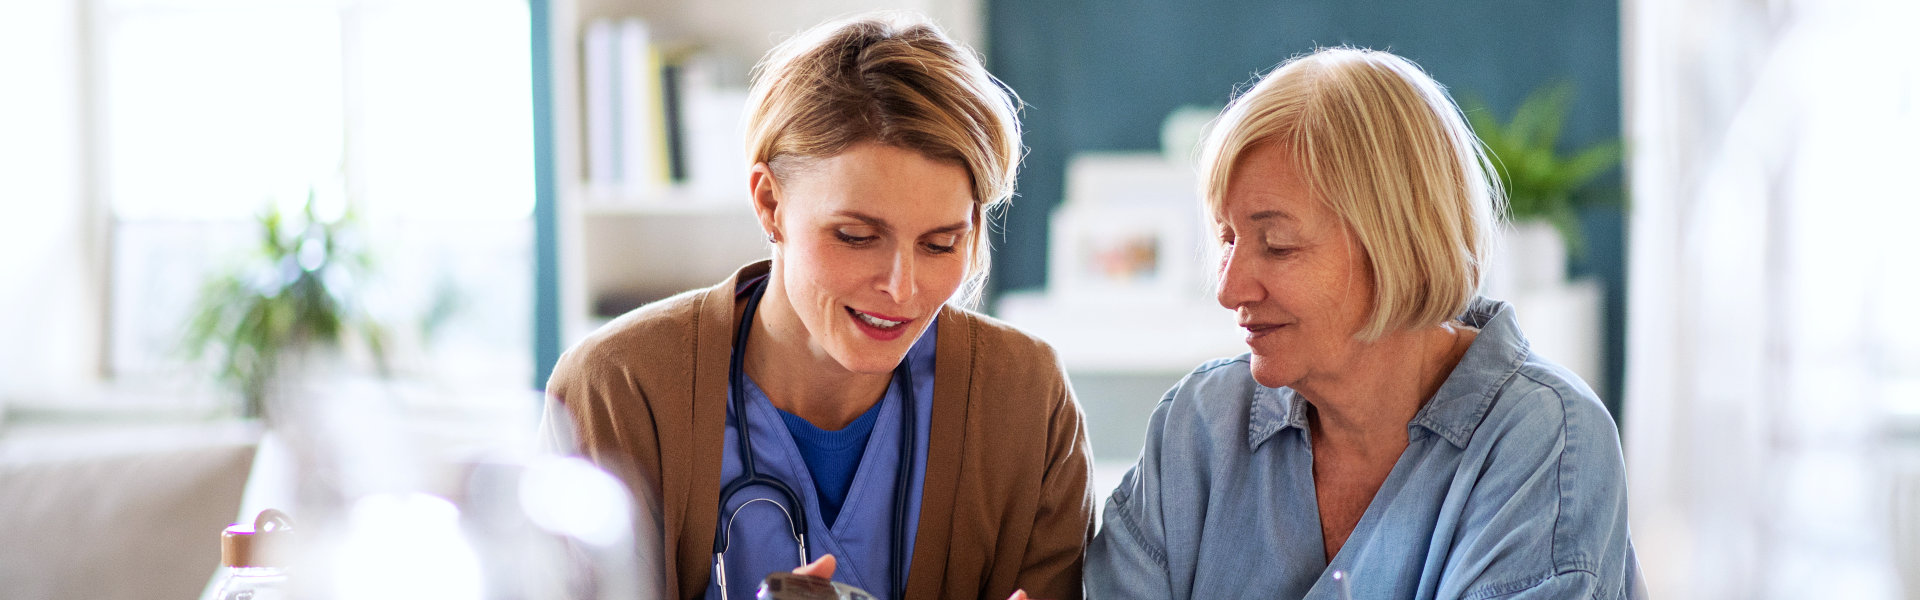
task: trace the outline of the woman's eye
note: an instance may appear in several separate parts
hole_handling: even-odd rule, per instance
[[[864,245],[878,238],[874,235],[857,235],[844,230],[835,230],[835,236],[842,242],[855,245]]]
[[[955,252],[957,246],[958,240],[957,236],[939,236],[923,241],[922,245],[930,252],[937,254],[943,254]]]
[[[1265,250],[1268,255],[1277,258],[1284,258],[1292,255],[1297,249],[1290,247],[1280,247],[1268,246]]]

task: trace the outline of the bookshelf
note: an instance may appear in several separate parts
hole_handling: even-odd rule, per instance
[[[984,8],[977,0],[880,2],[843,0],[798,3],[773,0],[552,0],[549,5],[553,107],[556,236],[558,241],[560,344],[569,347],[613,316],[646,301],[717,282],[741,264],[767,256],[767,248],[745,194],[747,171],[737,121],[743,107],[748,68],[778,41],[821,22],[852,13],[885,8],[912,10],[928,15],[959,40],[983,51]],[[676,180],[660,161],[625,163],[624,172],[668,173],[666,177],[621,181],[595,176],[592,164],[607,172],[608,129],[590,124],[606,121],[606,89],[588,89],[611,81],[594,73],[609,73],[604,53],[594,56],[587,38],[602,30],[594,44],[606,45],[607,24],[643,24],[652,62],[632,61],[652,69],[666,62],[685,67],[680,80],[698,87],[678,90],[680,116],[703,122],[678,132],[683,166],[700,167]]]

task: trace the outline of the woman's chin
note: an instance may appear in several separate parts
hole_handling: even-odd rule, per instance
[[[1254,354],[1250,364],[1252,376],[1256,382],[1265,387],[1274,388],[1285,387],[1292,384],[1297,378],[1297,373],[1293,372],[1289,365],[1282,361],[1272,358],[1263,357],[1258,354]]]
[[[887,349],[875,348],[858,348],[856,349],[845,349],[841,352],[835,353],[834,357],[841,367],[852,373],[862,375],[880,375],[892,373],[904,358],[904,352],[894,352]]]

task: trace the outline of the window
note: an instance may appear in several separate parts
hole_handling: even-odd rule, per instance
[[[325,213],[353,212],[375,268],[358,289],[369,313],[395,335],[395,367],[405,375],[468,386],[525,387],[531,378],[533,153],[528,12],[523,0],[97,0],[93,27],[100,128],[97,173],[113,218],[109,367],[120,380],[194,386],[209,370],[182,367],[181,337],[200,285],[258,244],[255,217],[270,203],[296,209],[312,192]]]

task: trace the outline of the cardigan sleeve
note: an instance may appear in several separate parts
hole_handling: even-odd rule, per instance
[[[560,359],[547,387],[549,409],[546,419],[568,419],[570,428],[552,422],[547,444],[565,444],[565,452],[577,454],[617,477],[632,492],[635,554],[639,568],[633,575],[639,590],[655,593],[657,597],[676,597],[679,582],[667,575],[678,570],[672,537],[665,526],[660,495],[662,473],[655,415],[635,379],[612,355],[620,354],[616,348],[604,347],[572,349]]]
[[[622,479],[637,494],[648,488],[656,488],[658,482],[639,477],[643,471],[657,477],[659,470],[658,446],[646,396],[627,373],[611,348],[577,348],[565,354],[556,366],[547,388],[550,400],[564,407],[572,424],[571,440],[579,454]]]
[[[544,400],[537,438],[538,450],[547,453],[570,456],[581,454],[581,448],[575,435],[571,416],[564,405],[549,394]]]
[[[1017,582],[1031,597],[1059,600],[1077,600],[1083,597],[1082,576],[1085,550],[1094,533],[1093,500],[1089,486],[1091,478],[1090,448],[1082,412],[1062,372],[1048,423],[1046,446],[1046,463],[1033,530]]]

